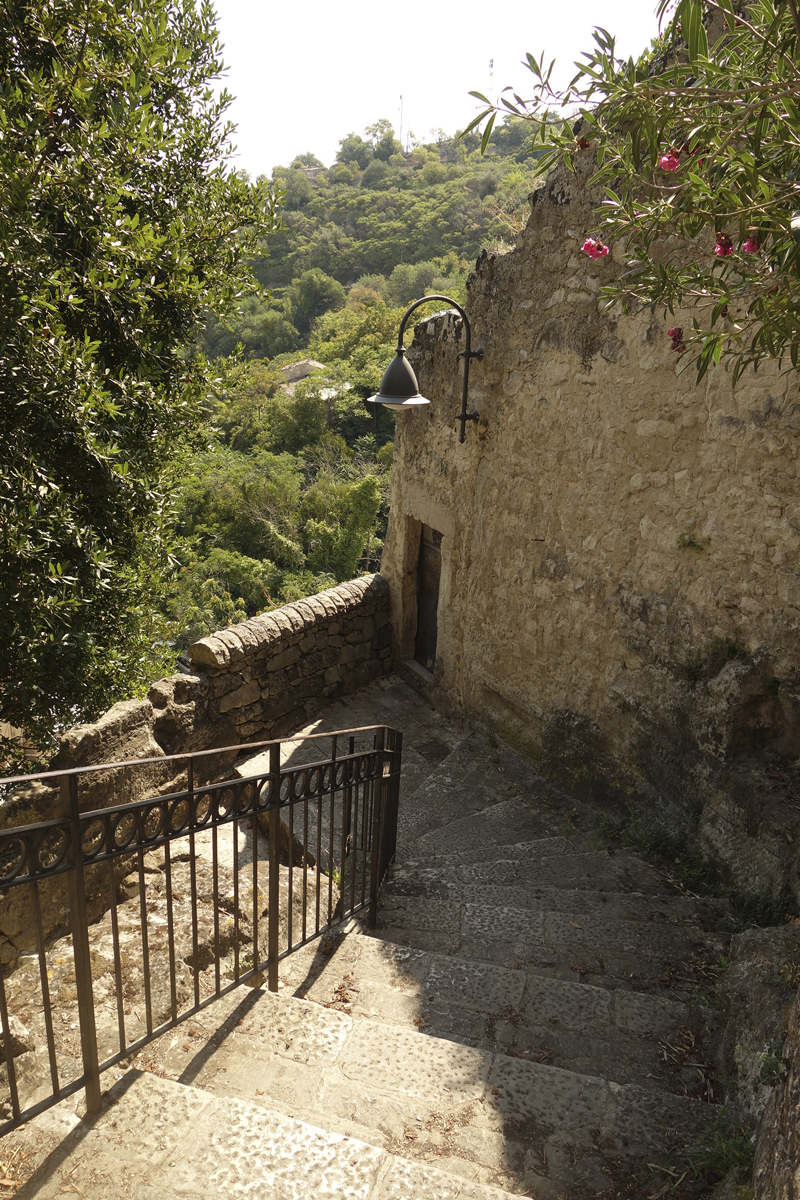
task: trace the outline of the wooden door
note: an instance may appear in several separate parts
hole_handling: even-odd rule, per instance
[[[442,534],[423,524],[421,533],[418,572],[417,603],[418,616],[415,643],[415,660],[432,673],[435,665],[437,637],[437,619],[441,566],[441,548]]]

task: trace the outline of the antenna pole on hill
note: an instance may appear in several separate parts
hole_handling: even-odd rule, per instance
[[[400,98],[400,108],[399,131],[399,140],[402,149],[403,143],[403,97],[401,93]]]

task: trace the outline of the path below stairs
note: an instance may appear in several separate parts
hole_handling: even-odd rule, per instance
[[[74,1100],[64,1102],[0,1144],[0,1163],[17,1153],[19,1197],[59,1197],[66,1192],[106,1200],[233,1196],[249,1198],[362,1197],[371,1200],[497,1200],[515,1194],[550,1200],[677,1198],[703,1195],[683,1173],[683,1153],[720,1115],[705,1066],[714,1046],[714,1016],[706,985],[709,967],[725,949],[726,905],[684,895],[668,877],[634,855],[609,848],[599,831],[601,813],[548,784],[513,752],[477,734],[465,736],[399,680],[391,677],[331,707],[306,733],[386,722],[404,731],[403,770],[397,859],[381,899],[376,931],[355,920],[282,962],[279,994],[242,987],[144,1051],[127,1067],[105,1075],[107,1109],[90,1124],[77,1119]]]

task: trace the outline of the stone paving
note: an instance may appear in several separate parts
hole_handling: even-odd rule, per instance
[[[105,1077],[106,1111],[91,1122],[78,1120],[75,1101],[64,1102],[12,1136],[33,1173],[18,1195],[50,1197],[71,1191],[89,1197],[205,1196],[423,1198],[427,1200],[499,1200],[504,1195],[526,1195],[541,1200],[641,1200],[663,1194],[681,1150],[718,1116],[704,1065],[715,1029],[703,984],[708,963],[724,950],[724,905],[681,894],[669,878],[633,855],[609,851],[598,831],[598,812],[547,784],[515,754],[477,734],[465,736],[397,679],[387,679],[335,705],[308,732],[387,722],[405,733],[398,857],[381,899],[376,931],[355,919],[282,961],[279,993],[240,987]]]

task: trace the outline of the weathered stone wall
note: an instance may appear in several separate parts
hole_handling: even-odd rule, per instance
[[[721,367],[696,386],[694,370],[671,351],[666,329],[682,318],[648,311],[603,314],[599,288],[621,268],[621,246],[607,260],[591,261],[579,251],[600,199],[585,186],[592,166],[590,153],[575,175],[556,172],[534,196],[533,214],[516,248],[505,255],[481,255],[470,281],[468,311],[484,360],[472,364],[470,403],[481,415],[460,446],[454,416],[459,407],[464,336],[456,313],[421,321],[409,357],[431,406],[398,415],[390,522],[382,570],[391,585],[395,656],[412,659],[416,616],[416,573],[421,522],[443,533],[434,702],[473,716],[534,756],[546,774],[679,836],[689,830],[740,889],[798,894],[800,835],[800,641],[800,491],[798,483],[800,412],[796,377],[768,366],[743,378],[735,390]]]
[[[332,698],[358,689],[391,667],[391,635],[388,616],[389,586],[380,576],[369,575],[254,618],[197,642],[188,652],[195,674],[177,674],[153,683],[145,699],[118,702],[94,724],[78,726],[66,732],[50,769],[57,770],[143,759],[156,760],[138,767],[114,767],[79,777],[79,804],[84,812],[185,788],[186,773],[168,760],[168,755],[208,750],[279,736],[302,727]],[[30,824],[61,815],[60,790],[38,783],[15,789],[0,805],[0,828]],[[36,945],[27,887],[11,891],[0,905],[0,962],[13,961],[20,952]],[[41,887],[45,934],[50,937],[66,929],[68,903],[65,876],[56,876]],[[97,918],[108,905],[106,869],[99,867],[86,872],[90,915]],[[195,778],[199,781],[216,776],[239,756],[232,752],[196,759]]]
[[[373,574],[256,617],[191,645],[189,655],[194,670],[208,681],[206,718],[218,732],[225,729],[225,741],[216,740],[216,745],[269,736],[301,725],[334,696],[359,688],[390,667],[391,645],[388,612],[388,589],[382,577]],[[155,708],[159,707],[158,684],[148,694]]]
[[[800,1192],[800,1123],[797,1118],[800,1105],[800,997],[791,1008],[788,1024],[788,1033],[781,1058],[779,1079],[769,1099],[758,1131],[753,1178],[754,1200],[793,1200]]]

